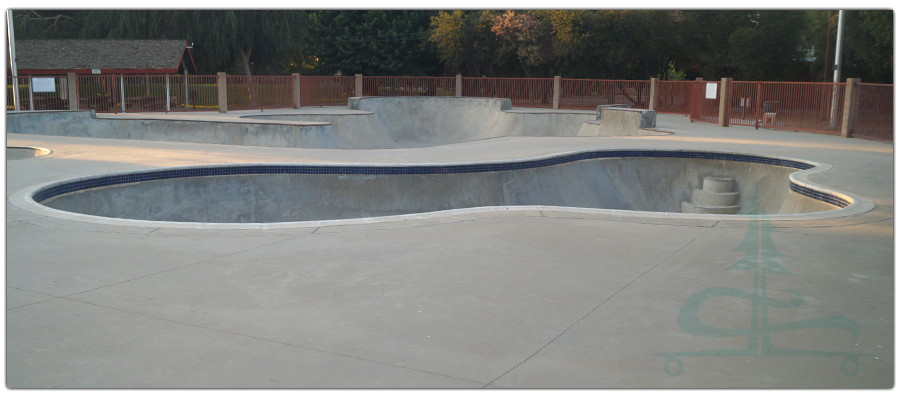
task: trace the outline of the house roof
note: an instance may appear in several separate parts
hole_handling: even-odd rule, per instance
[[[73,40],[20,40],[16,42],[16,61],[18,71],[81,70],[100,69],[105,73],[145,70],[156,72],[177,72],[178,68],[187,45],[185,40]]]

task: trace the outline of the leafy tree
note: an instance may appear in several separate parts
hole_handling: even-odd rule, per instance
[[[858,77],[867,82],[893,83],[893,10],[854,10],[846,12],[846,18],[845,29],[847,34],[845,38],[846,52],[844,56],[844,78],[851,77]]]
[[[437,61],[434,48],[426,41],[428,24],[434,11],[385,10],[356,11],[352,10],[339,11],[330,10],[310,12],[307,19],[307,46],[299,59],[303,60],[312,74],[332,75],[339,71],[344,74],[387,75],[408,75],[413,76],[434,75]]]

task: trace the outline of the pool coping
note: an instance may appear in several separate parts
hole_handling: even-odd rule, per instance
[[[18,159],[16,160],[11,160],[7,159],[7,161],[12,161],[29,160],[41,157],[47,156],[53,153],[53,151],[49,149],[41,147],[31,146],[11,146],[7,145],[6,148],[32,149],[38,151],[44,152],[44,154],[36,155],[32,157]]]
[[[88,223],[136,227],[199,229],[285,229],[380,223],[462,216],[488,212],[550,211],[576,213],[588,215],[605,215],[625,217],[712,221],[732,220],[743,221],[760,217],[756,215],[697,214],[537,205],[513,206],[488,206],[386,216],[344,219],[265,223],[207,223],[137,220],[87,215],[54,209],[43,205],[34,200],[34,196],[40,192],[65,184],[108,177],[154,172],[202,168],[272,166],[301,166],[333,168],[364,167],[450,167],[481,166],[538,161],[586,153],[605,152],[648,152],[652,151],[671,152],[708,153],[722,155],[759,157],[787,162],[792,162],[810,165],[808,169],[800,169],[789,174],[789,190],[813,198],[799,190],[826,194],[850,202],[847,206],[839,209],[801,214],[783,214],[767,215],[768,220],[783,221],[821,220],[862,214],[872,210],[876,204],[865,197],[826,188],[808,181],[810,175],[830,170],[832,165],[787,157],[763,155],[734,151],[705,150],[629,149],[597,149],[572,151],[536,157],[490,161],[439,163],[254,163],[205,164],[124,171],[78,177],[34,185],[20,190],[9,197],[9,202],[20,209],[44,216]],[[636,157],[603,157],[603,159],[622,158],[686,158],[682,157]]]

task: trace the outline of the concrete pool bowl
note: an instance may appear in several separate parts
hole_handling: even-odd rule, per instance
[[[602,121],[597,120],[597,112],[592,110],[555,110],[512,108],[510,99],[465,97],[352,97],[346,107],[313,107],[279,113],[276,109],[261,113],[200,118],[176,113],[153,116],[121,115],[98,115],[92,111],[16,112],[7,115],[7,133],[16,133],[135,140],[145,140],[269,147],[319,149],[388,149],[433,147],[510,136],[548,137],[569,136],[631,136],[664,135],[670,133],[640,127],[640,110],[616,109]]]
[[[6,146],[6,161],[27,159],[48,155],[52,151],[44,148],[37,147],[15,146]]]
[[[746,219],[759,208],[750,204],[755,201],[771,219],[829,218],[866,212],[875,206],[869,200],[811,184],[806,176],[831,168],[826,165],[802,160],[729,152],[666,150],[592,150],[505,162],[438,164],[299,164],[295,163],[225,164],[132,171],[76,178],[21,190],[11,198],[13,204],[38,213],[66,219],[121,225],[196,228],[287,228],[323,225],[372,223],[491,211],[516,210],[559,210],[590,214],[627,214],[658,218],[717,219]],[[733,180],[733,215],[684,213],[684,203],[692,199],[709,178]]]

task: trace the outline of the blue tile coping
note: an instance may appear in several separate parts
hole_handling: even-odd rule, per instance
[[[615,158],[678,158],[720,160],[756,163],[806,170],[814,168],[818,164],[806,161],[747,154],[704,151],[672,150],[600,150],[561,154],[537,159],[483,163],[422,165],[307,165],[276,163],[270,164],[216,165],[181,167],[120,173],[71,180],[48,186],[35,191],[32,198],[39,204],[54,197],[83,190],[116,185],[159,180],[209,176],[265,174],[325,174],[348,175],[355,174],[378,175],[418,175],[493,172],[537,168],[590,159]],[[810,186],[791,181],[790,190],[804,196],[842,208],[852,205],[852,198],[841,196]]]

